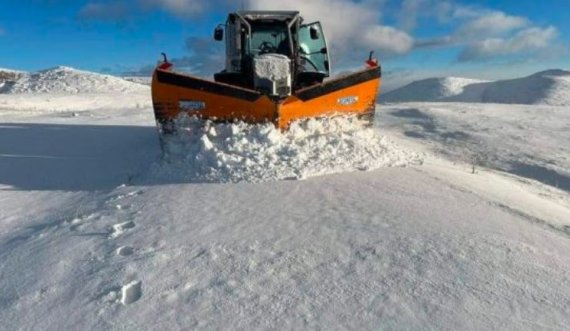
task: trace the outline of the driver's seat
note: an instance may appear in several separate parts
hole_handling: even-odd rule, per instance
[[[279,44],[276,50],[277,53],[290,57],[291,57],[289,43],[287,39],[283,39]]]
[[[232,72],[228,72],[224,71],[220,72],[214,74],[214,80],[217,82],[238,86],[246,88],[251,88],[250,79],[245,75],[241,73]]]
[[[294,89],[296,90],[313,85],[322,83],[324,79],[327,75],[325,73],[319,72],[309,71],[305,71],[307,72],[298,72],[297,75],[295,82],[296,82],[295,85]]]
[[[269,41],[265,41],[260,44],[258,48],[260,50],[259,54],[275,53],[287,56],[287,57],[291,58],[289,43],[287,39],[285,39],[281,41],[277,47],[271,42]]]

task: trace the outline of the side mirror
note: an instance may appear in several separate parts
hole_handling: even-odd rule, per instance
[[[310,37],[312,40],[316,40],[320,38],[319,30],[316,27],[312,26],[309,29],[310,33]]]
[[[223,40],[223,37],[224,31],[223,27],[219,26],[215,28],[214,35],[214,40],[219,41]]]

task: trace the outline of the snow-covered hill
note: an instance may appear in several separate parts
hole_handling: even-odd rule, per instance
[[[32,73],[14,71],[10,70],[0,71],[0,75],[4,74],[7,80],[0,80],[0,113],[5,112],[18,111],[22,113],[33,114],[49,112],[82,112],[97,109],[118,109],[129,108],[133,109],[151,106],[150,86],[138,82],[128,81],[122,78],[60,66]]]
[[[548,70],[523,78],[490,82],[451,77],[447,78],[434,78],[417,81],[403,87],[380,96],[381,102],[446,102],[450,101],[457,102],[471,102],[546,105],[559,106],[570,106],[570,72],[561,70]]]
[[[147,90],[147,87],[137,83],[127,81],[122,78],[69,68],[69,67],[60,66],[58,67],[32,73],[27,73],[10,83],[5,84],[0,93],[11,94],[47,93],[64,94],[93,93],[112,93],[116,92],[129,93],[134,93]]]
[[[128,81],[136,83],[150,86],[151,84],[152,77],[148,76],[124,76],[120,77]]]
[[[542,104],[556,106],[570,106],[570,72],[561,70],[551,70],[540,72],[524,78],[494,82],[486,86],[481,98],[481,102],[500,103],[523,104]]]
[[[6,84],[10,84],[10,82],[12,82],[18,79],[22,76],[26,74],[25,72],[14,70],[2,68],[0,68],[0,92],[1,94],[4,88],[5,88]]]
[[[7,80],[15,80],[26,73],[27,72],[17,70],[2,68],[0,68],[0,81]]]
[[[465,92],[465,87],[475,84],[484,83],[485,81],[456,77],[447,77],[443,78],[431,78],[410,83],[409,85],[384,94],[380,94],[380,100],[387,102],[428,102],[444,100],[453,97],[457,96]]]

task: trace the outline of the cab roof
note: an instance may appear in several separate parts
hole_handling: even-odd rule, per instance
[[[246,19],[254,21],[255,20],[274,20],[287,21],[292,20],[299,16],[299,11],[237,11],[236,14]]]

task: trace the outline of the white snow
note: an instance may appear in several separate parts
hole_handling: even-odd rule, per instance
[[[5,83],[4,87],[0,87],[0,114],[5,113],[16,112],[30,116],[40,115],[49,112],[59,112],[63,116],[97,116],[88,112],[92,110],[137,109],[151,106],[151,101],[149,97],[150,87],[141,83],[128,81],[122,78],[74,69],[69,67],[60,66],[55,68],[43,70],[35,73],[23,73],[15,80]]]
[[[63,66],[32,73],[24,74],[21,78],[17,79],[13,85],[5,86],[1,92],[8,94],[31,93],[47,93],[66,94],[89,93],[108,93],[113,92],[134,93],[144,91],[148,88],[140,84],[127,81],[121,78],[79,70]]]
[[[263,54],[255,57],[253,62],[254,64],[254,70],[255,74],[258,79],[267,79],[271,81],[286,79],[290,74],[290,59],[286,56],[281,54],[271,53]]]
[[[149,97],[150,89],[148,86],[143,86],[142,90],[135,92],[131,92],[127,98],[124,92],[92,93],[71,94],[63,93],[45,93],[31,94],[27,93],[19,94],[0,94],[0,114],[10,114],[15,112],[23,116],[41,116],[50,113],[57,113],[63,117],[75,117],[79,116],[86,117],[117,116],[117,113],[113,114],[104,114],[101,112],[93,112],[91,111],[112,110],[130,110],[129,116],[140,116],[141,109],[145,108],[152,107],[152,103]]]
[[[542,104],[556,106],[570,106],[570,72],[559,70],[552,70],[542,72],[523,78],[496,82],[485,88],[482,98],[482,102],[529,104]]]
[[[15,70],[0,68],[0,94],[5,89],[8,84],[11,84],[11,82],[26,74],[25,72]]]
[[[435,78],[418,81],[388,93],[379,99],[383,102],[431,102],[440,101],[488,103],[524,104],[538,105],[570,106],[570,72],[562,70],[547,70],[523,78],[490,82],[451,77],[447,78]]]
[[[135,227],[135,223],[131,221],[121,222],[123,223],[114,224],[112,227],[111,233],[111,237],[117,237],[121,235],[130,229],[134,228]],[[116,208],[120,210],[122,208]]]
[[[327,120],[319,119],[293,124],[289,131],[283,133],[272,124],[252,125],[243,123],[217,124],[208,122],[204,125],[199,119],[183,115],[178,121],[179,135],[166,140],[167,156],[153,167],[156,176],[163,178],[181,178],[186,181],[231,182],[243,181],[257,182],[287,179],[300,179],[327,174],[342,172],[369,170],[387,166],[405,166],[412,163],[421,163],[421,155],[400,148],[371,128],[363,128],[363,123],[357,120],[338,117]]]
[[[465,162],[510,172],[525,177],[530,177],[570,191],[570,144],[563,143],[570,140],[570,113],[566,107],[449,103],[404,103],[396,105],[386,105],[382,107],[383,111],[378,114],[380,119],[378,123],[384,130],[396,130],[408,137],[421,140],[424,146],[428,146],[435,152],[453,160]]]
[[[123,305],[126,305],[131,304],[138,300],[142,295],[142,285],[140,281],[133,281],[128,284],[123,286],[121,290],[121,298],[120,300]]]
[[[147,85],[151,86],[152,77],[148,76],[124,76],[120,78],[122,78],[128,81],[140,84]]]
[[[4,75],[13,77],[16,76],[16,77],[22,75],[26,74],[28,72],[17,70],[9,69],[0,67],[0,79],[4,79]]]
[[[570,203],[568,134],[570,107],[451,103],[410,103],[378,106],[376,129],[358,131],[351,121],[308,121],[283,134],[268,126],[253,127],[241,124],[209,124],[165,143],[171,152],[162,159],[147,88],[145,92],[79,94],[67,100],[69,114],[47,107],[54,94],[28,94],[29,100],[0,93],[0,209],[0,322],[3,329],[377,329],[565,329],[570,322]],[[182,119],[187,128],[195,128],[191,119]],[[128,100],[123,107],[103,107]],[[67,101],[58,98],[59,110]],[[305,180],[291,180],[291,173]]]
[[[485,83],[486,81],[463,78],[455,77],[446,77],[442,78],[432,78],[414,82],[399,89],[389,92],[384,95],[380,95],[380,99],[384,102],[414,102],[412,101],[421,102],[439,101],[460,95],[466,91],[466,87],[478,84]]]
[[[117,249],[117,255],[122,256],[128,256],[133,254],[133,248],[129,246],[122,246]]]

